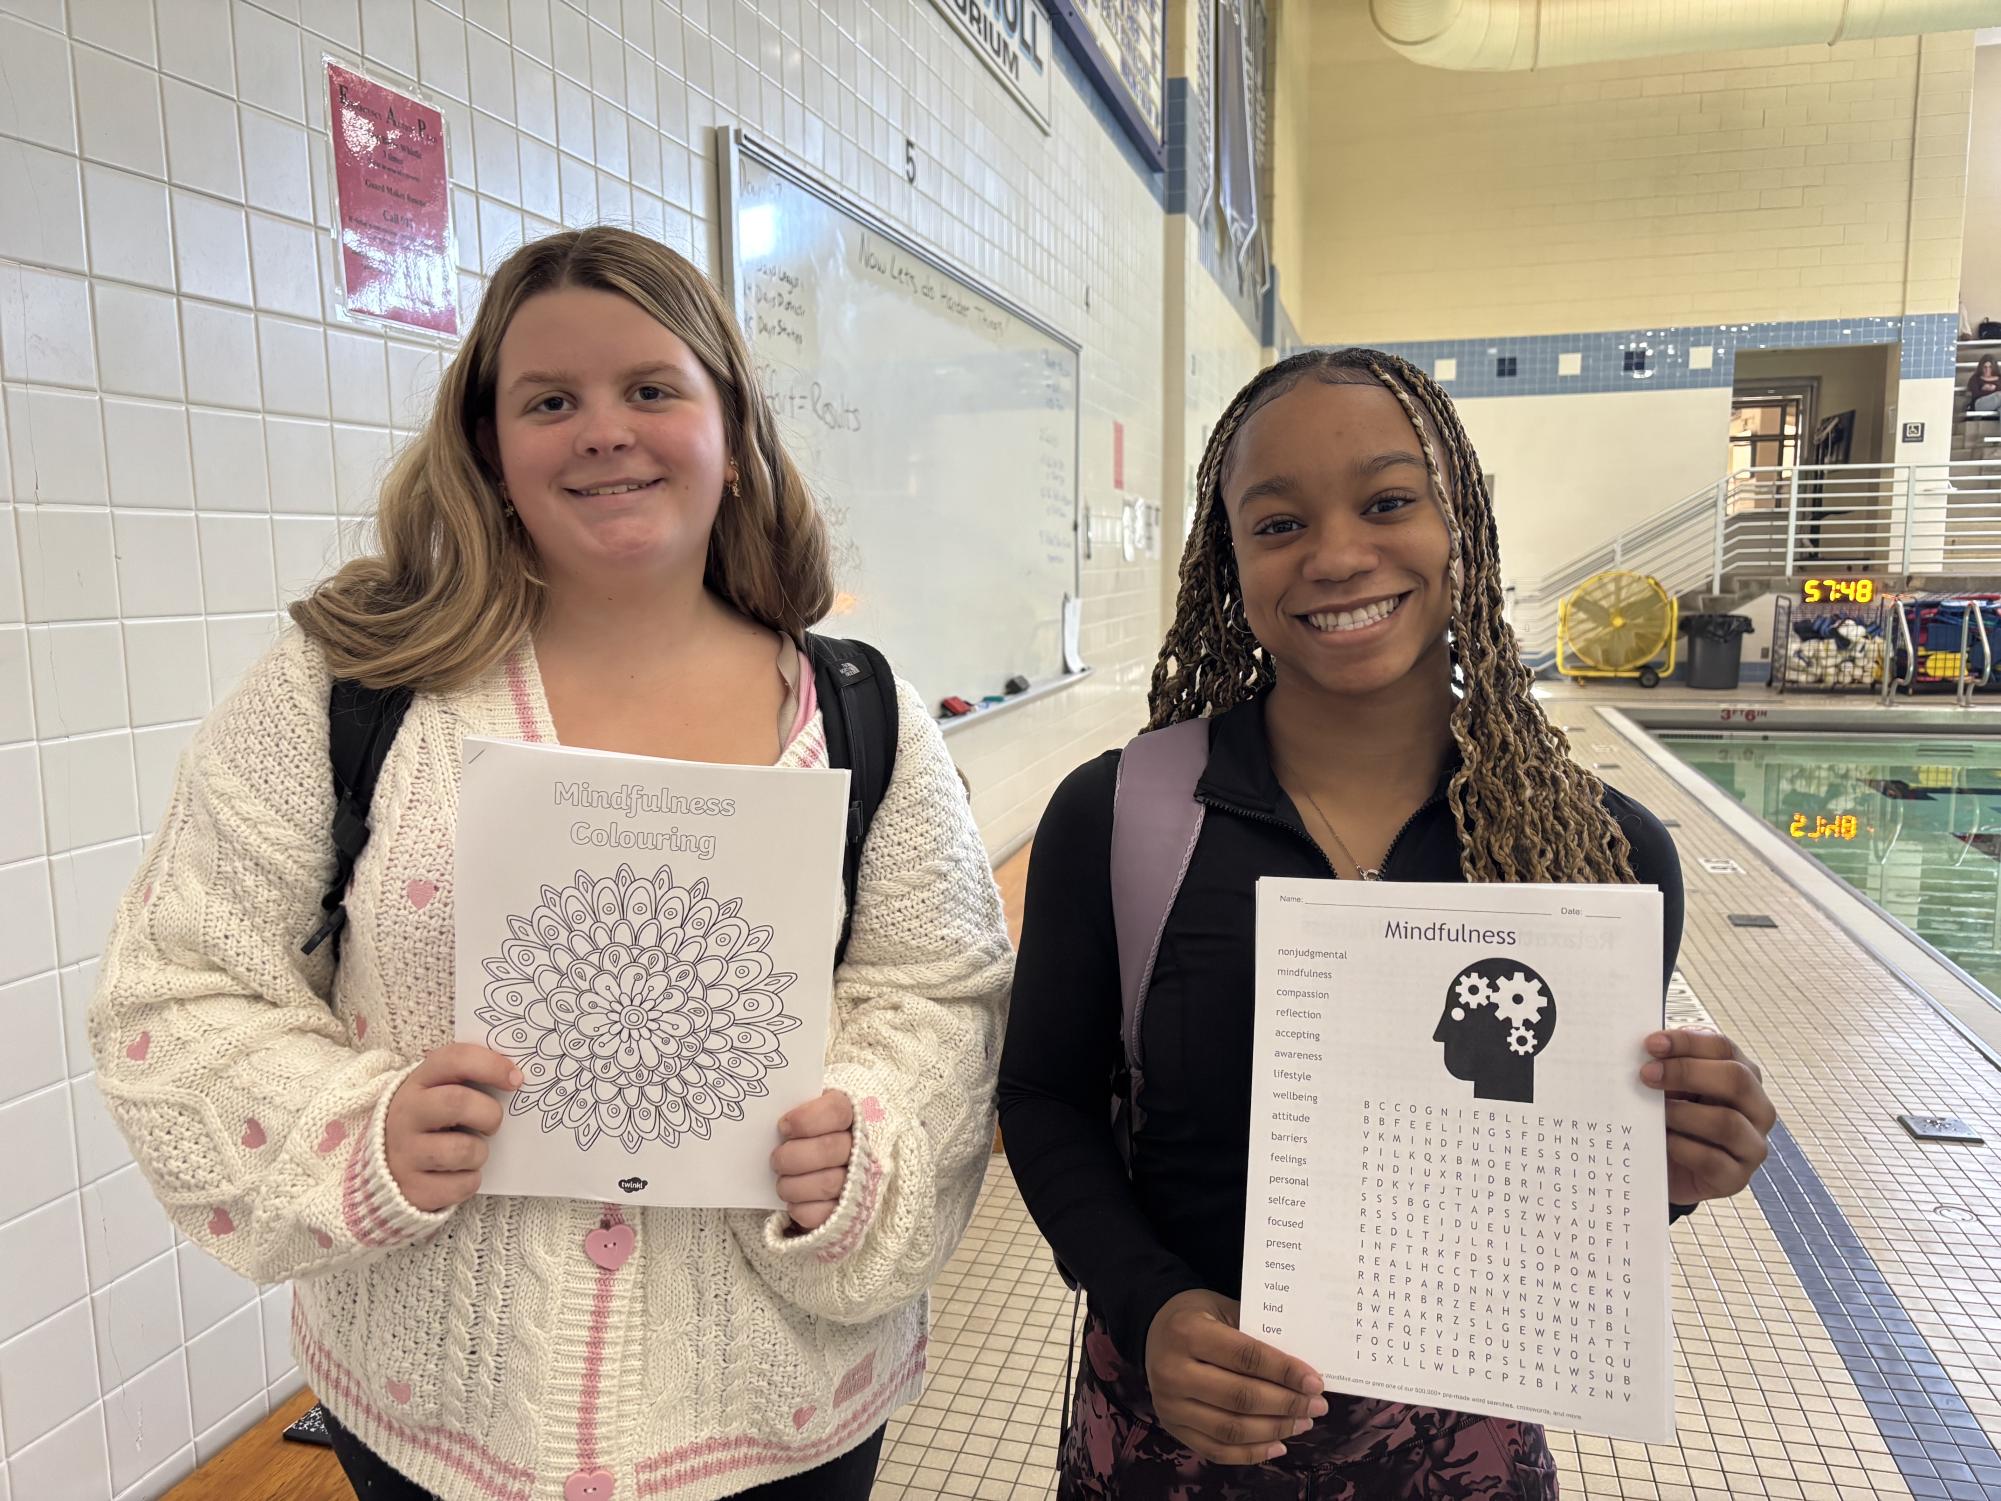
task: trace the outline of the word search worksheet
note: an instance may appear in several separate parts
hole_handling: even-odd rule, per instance
[[[1674,1430],[1664,1099],[1639,1081],[1644,1038],[1662,1025],[1662,898],[1654,887],[1485,885],[1264,879],[1258,884],[1256,1018],[1242,1316],[1245,1330],[1321,1369],[1331,1391],[1533,1421],[1634,1440],[1669,1442]]]

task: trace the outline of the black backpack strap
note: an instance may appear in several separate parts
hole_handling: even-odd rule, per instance
[[[896,683],[887,662],[879,651],[863,642],[807,634],[806,640],[827,740],[828,765],[851,771],[850,797],[843,858],[844,916],[835,963],[844,957],[851,930],[861,856],[869,826],[889,787],[900,729]]]
[[[331,832],[336,858],[335,874],[320,904],[326,918],[301,947],[309,955],[329,939],[337,962],[341,932],[348,921],[344,899],[357,859],[370,839],[369,813],[377,779],[415,693],[411,687],[371,688],[351,679],[334,681],[329,698],[329,752],[336,803]]]

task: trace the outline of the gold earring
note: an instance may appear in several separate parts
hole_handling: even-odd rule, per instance
[[[739,479],[733,474],[729,479],[728,492],[732,500],[741,500],[741,489]]]
[[[503,514],[508,519],[514,519],[518,514],[512,502],[507,486],[503,483],[499,487],[499,492],[502,503]]]

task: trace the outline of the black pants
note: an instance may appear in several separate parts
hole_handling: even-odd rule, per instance
[[[880,1428],[856,1448],[817,1468],[736,1493],[744,1501],[868,1501],[885,1432]],[[433,1497],[386,1463],[327,1412],[327,1429],[336,1455],[359,1501],[436,1501]]]

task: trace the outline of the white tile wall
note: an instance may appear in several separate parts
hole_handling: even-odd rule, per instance
[[[1112,420],[1125,423],[1128,489],[1159,490],[1165,244],[1158,204],[1082,99],[1059,78],[1052,133],[1035,129],[926,0],[0,0],[0,992],[0,1159],[15,1165],[0,1190],[0,1498],[153,1496],[294,1388],[286,1289],[263,1295],[174,1236],[95,1094],[82,1023],[111,906],[165,807],[176,758],[198,720],[273,637],[279,609],[360,539],[392,447],[424,418],[440,366],[432,346],[348,326],[330,317],[327,165],[317,60],[328,49],[432,90],[445,112],[469,307],[485,270],[522,239],[603,216],[635,224],[711,267],[716,245],[712,128],[736,123],[777,144],[1085,343],[1082,483],[1089,503],[1109,494]],[[1159,564],[1115,565],[1103,548],[1086,570],[1085,652],[1100,670],[1090,682],[953,738],[995,849],[1028,833],[1057,778],[1133,728],[1158,629]],[[923,164],[915,187],[902,178],[905,135]]]
[[[0,987],[0,1029],[9,1039],[9,1046],[0,1052],[0,1100],[12,1100],[60,1081],[66,1076],[59,987],[53,974],[46,974]]]

